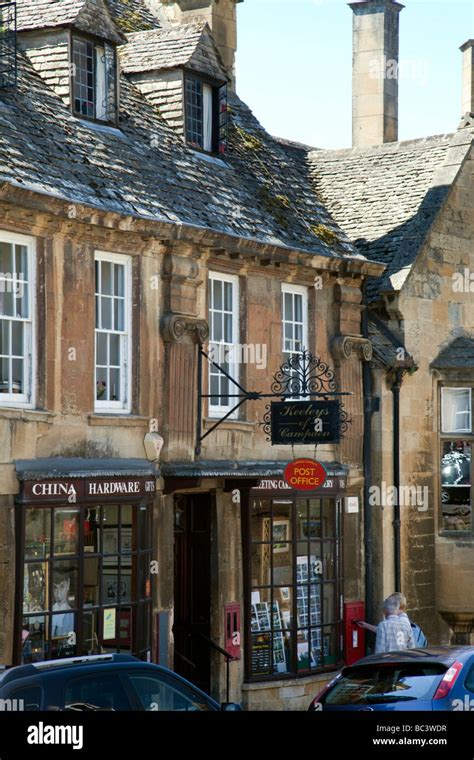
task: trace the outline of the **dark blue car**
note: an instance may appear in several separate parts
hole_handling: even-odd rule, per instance
[[[45,710],[112,711],[215,711],[240,709],[238,705],[228,704],[221,705],[189,682],[166,668],[139,660],[127,654],[107,654],[54,660],[19,666],[3,671],[0,675],[0,710],[36,711]]]
[[[439,646],[390,652],[366,657],[347,667],[316,696],[308,709],[314,711],[415,711],[474,711],[474,646]]]

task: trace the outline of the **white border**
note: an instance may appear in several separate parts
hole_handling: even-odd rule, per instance
[[[132,364],[132,301],[131,294],[132,256],[125,254],[112,253],[100,250],[94,250],[94,360],[93,383],[94,412],[101,412],[119,414],[130,414],[131,408]],[[101,401],[96,399],[96,353],[97,349],[96,332],[96,294],[95,261],[106,261],[123,265],[125,269],[124,276],[124,299],[125,307],[124,311],[125,325],[124,333],[127,335],[126,368],[121,374],[125,389],[125,402],[115,401]]]
[[[472,434],[472,387],[441,386],[441,408],[440,413],[441,421],[441,433],[449,435],[456,435],[460,433]],[[448,430],[444,428],[443,409],[444,399],[444,395],[445,391],[469,391],[470,393],[469,417],[470,425],[468,428],[457,430]]]
[[[238,345],[240,323],[239,316],[239,276],[213,271],[208,271],[208,282],[215,280],[233,283],[232,312],[232,346]],[[216,406],[211,404],[211,400],[209,397],[208,402],[208,413],[209,417],[216,417],[227,414],[233,406],[237,403],[238,399],[230,399],[231,403],[225,407],[224,405]],[[239,372],[240,366],[238,362],[231,365],[229,374],[239,382]],[[230,393],[237,393],[239,388],[231,383],[230,388]],[[211,365],[209,365],[208,380],[208,391],[210,394],[210,373]],[[208,320],[210,313],[210,294],[208,289]],[[237,409],[228,419],[237,419],[238,411]],[[216,342],[209,337],[209,345]]]
[[[28,303],[31,327],[29,344],[26,348],[29,359],[26,365],[27,372],[26,383],[26,394],[0,394],[0,408],[13,408],[34,409],[36,404],[37,369],[36,342],[37,333],[36,294],[36,239],[31,236],[0,230],[0,242],[18,244],[26,246],[29,271],[28,284],[29,291],[28,298]]]

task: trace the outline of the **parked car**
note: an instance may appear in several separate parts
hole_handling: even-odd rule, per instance
[[[131,655],[121,654],[106,654],[61,659],[29,664],[7,669],[0,674],[0,697],[2,709],[34,711],[39,710],[118,711],[202,711],[241,710],[240,705],[230,704],[221,705],[188,681],[164,667],[141,661]]]
[[[312,701],[309,710],[338,711],[353,710],[376,711],[405,711],[420,710],[433,711],[474,710],[474,646],[440,646],[397,651],[368,656],[345,668]]]

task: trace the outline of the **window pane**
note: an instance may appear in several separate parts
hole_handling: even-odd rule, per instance
[[[292,568],[293,564],[292,555],[292,545],[288,543],[274,543],[272,547],[273,553],[273,585],[288,585],[292,584],[293,580]]]
[[[54,510],[54,554],[77,554],[78,550],[78,536],[79,510],[66,508],[58,508]]]
[[[471,389],[467,388],[442,388],[442,432],[471,432]]]
[[[23,345],[24,323],[20,322],[13,321],[11,326],[12,332],[12,356],[23,356]]]
[[[303,297],[299,294],[295,294],[294,298],[295,316],[295,321],[302,323],[303,319]]]
[[[29,562],[24,564],[23,606],[23,614],[29,614],[44,611],[48,609],[48,601],[45,594],[46,586],[46,563],[33,563]]]
[[[124,296],[124,265],[114,264],[114,294],[117,296]]]
[[[99,332],[96,334],[97,346],[97,356],[96,360],[98,366],[107,366],[108,363],[107,358],[108,357],[107,350],[107,334]]]
[[[16,298],[15,307],[16,315],[17,317],[26,318],[29,316],[28,293],[28,286],[26,283],[14,282],[14,291]]]
[[[466,441],[442,441],[441,476],[442,528],[448,530],[470,530],[471,524],[471,443]]]
[[[13,270],[13,257],[12,246],[10,243],[0,242],[0,273],[8,277],[11,277]]]
[[[213,318],[212,322],[213,326],[213,330],[212,337],[213,341],[222,341],[224,336],[223,335],[223,320],[222,313],[218,312],[219,313],[213,312]]]
[[[83,602],[84,606],[93,606],[99,604],[99,557],[84,557],[84,564],[83,568],[84,578],[84,585]]]
[[[12,284],[10,280],[0,280],[0,315],[2,315],[11,317],[16,316],[14,306],[14,299],[12,287]]]
[[[120,366],[120,335],[110,335],[109,338],[110,353],[109,356],[109,362],[111,366]]]
[[[226,343],[231,344],[233,341],[233,319],[232,314],[224,314],[224,333],[223,338]]]
[[[102,329],[112,329],[112,298],[106,297],[101,297],[100,301],[101,305],[101,325]]]
[[[334,502],[329,499],[322,499],[322,515],[323,533],[325,537],[332,538],[336,536],[336,508]]]
[[[32,615],[23,618],[22,627],[22,662],[24,664],[42,661],[48,657],[48,652],[49,642],[47,636],[47,617],[40,615]]]
[[[50,509],[36,509],[28,508],[25,513],[25,559],[40,558],[45,558],[49,556],[50,548],[51,514]]]
[[[229,282],[225,282],[224,285],[225,298],[224,305],[224,309],[227,311],[232,312],[233,308],[233,299],[232,295],[233,291],[233,285]]]
[[[109,373],[110,382],[110,386],[109,390],[110,394],[110,400],[114,401],[119,400],[121,396],[120,377],[120,369],[111,369]]]
[[[12,359],[12,393],[20,393],[24,392],[24,379],[23,375],[24,371],[24,363],[23,359]]]
[[[219,280],[211,280],[212,285],[213,289],[213,309],[220,311],[223,309],[223,296],[222,292],[223,286],[223,282]]]
[[[200,695],[194,693],[183,685],[177,683],[173,686],[161,678],[153,676],[137,674],[129,677],[132,684],[133,688],[139,699],[143,708],[148,711],[207,711],[209,708],[207,701]]]
[[[114,329],[120,331],[124,331],[124,300],[115,298],[114,301]]]
[[[0,320],[0,355],[10,355],[10,328],[11,322],[8,320]]]
[[[284,321],[293,321],[293,301],[292,294],[286,292],[283,294],[284,304]]]
[[[113,294],[112,271],[113,263],[106,261],[101,261],[101,294],[111,295]]]

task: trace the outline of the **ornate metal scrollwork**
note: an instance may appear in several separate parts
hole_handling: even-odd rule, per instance
[[[282,365],[274,376],[274,380],[271,387],[272,391],[276,396],[280,395],[303,396],[310,394],[332,395],[337,391],[335,372],[324,362],[304,349],[301,353],[292,355],[290,359]]]

